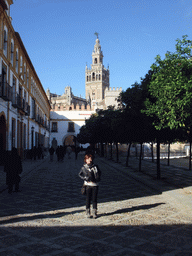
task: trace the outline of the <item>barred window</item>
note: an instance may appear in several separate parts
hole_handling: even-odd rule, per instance
[[[57,122],[52,122],[52,128],[51,132],[57,132],[58,131]]]

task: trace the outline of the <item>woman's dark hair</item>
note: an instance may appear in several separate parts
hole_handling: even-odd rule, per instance
[[[87,159],[91,157],[93,161],[93,155],[91,153],[87,153],[86,155],[85,153],[84,160],[85,163]]]

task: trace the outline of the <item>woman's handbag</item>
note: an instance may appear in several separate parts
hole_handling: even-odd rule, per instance
[[[82,195],[86,195],[86,185],[83,184],[82,188],[81,189],[81,193]]]

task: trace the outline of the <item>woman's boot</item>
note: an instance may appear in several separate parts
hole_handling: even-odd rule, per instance
[[[96,219],[97,217],[97,209],[93,209],[93,218]]]
[[[86,214],[87,218],[90,218],[90,209],[86,209]]]

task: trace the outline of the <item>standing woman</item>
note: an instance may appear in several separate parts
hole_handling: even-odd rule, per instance
[[[100,180],[101,172],[98,167],[98,166],[93,163],[93,155],[88,153],[87,153],[84,158],[84,164],[79,174],[80,178],[84,180],[84,184],[86,187],[86,214],[89,219],[91,217],[90,212],[90,208],[91,202],[92,200],[93,208],[93,218],[97,218],[97,203],[98,187],[98,183]]]
[[[20,191],[19,188],[20,176],[18,175],[22,173],[22,166],[21,159],[17,152],[17,149],[15,148],[13,148],[11,152],[11,155],[7,157],[4,167],[4,171],[6,172],[6,183],[8,186],[8,193],[11,194],[12,194],[13,190],[13,186],[15,185],[15,192],[19,192]]]

